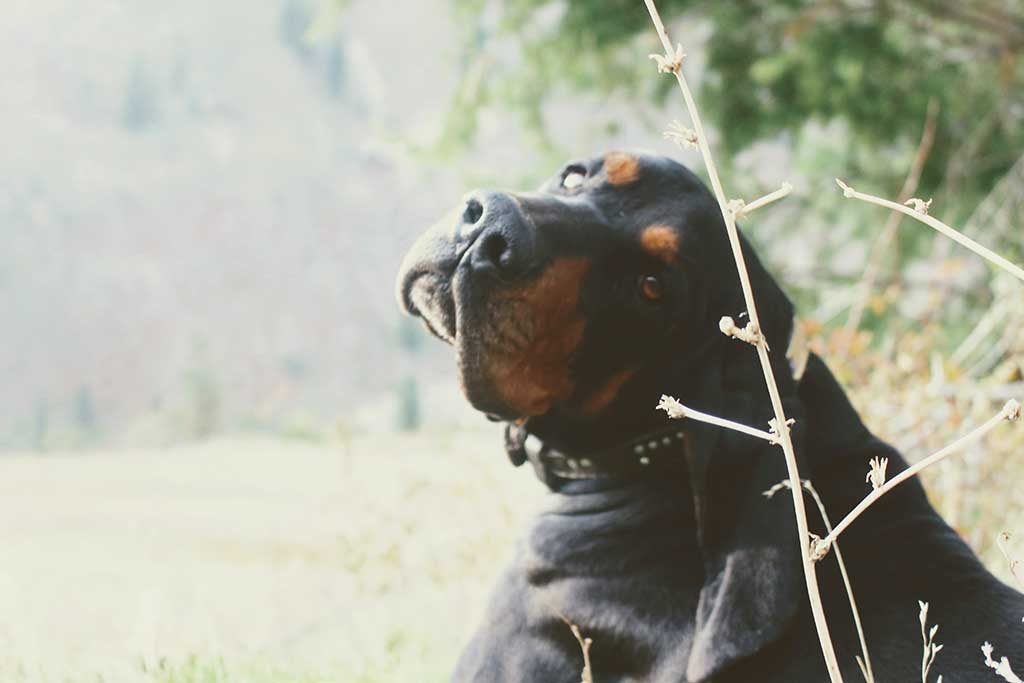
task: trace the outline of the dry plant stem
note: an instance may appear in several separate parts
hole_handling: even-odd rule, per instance
[[[834,546],[837,562],[848,598],[859,639],[863,657],[863,661],[857,661],[861,666],[862,672],[867,683],[874,683],[873,671],[859,612],[845,563],[838,542]],[[818,508],[826,528],[826,533],[831,533],[833,529],[822,500],[810,480],[805,480],[803,484],[805,489],[811,494]]]
[[[581,683],[594,683],[593,674],[590,659],[590,648],[592,644],[592,639],[588,637],[584,638],[578,626],[566,620],[566,622],[569,626],[581,649],[584,661],[584,666],[581,672]]]
[[[998,413],[977,428],[936,452],[911,466],[888,480],[885,484],[869,493],[854,509],[850,511],[828,535],[821,542],[827,549],[849,525],[877,500],[897,486],[926,468],[944,459],[961,447],[978,440],[1004,420],[1014,420],[1019,418],[1021,407],[1017,401],[1011,399]]]
[[[998,266],[1024,282],[1024,270],[1006,259],[942,222],[928,215],[913,208],[872,195],[857,191],[840,180],[835,179],[844,192],[844,196],[857,199],[903,213],[925,224],[981,256],[993,264]]]
[[[939,628],[937,624],[933,625],[931,629],[927,629],[927,618],[929,605],[927,602],[919,601],[920,612],[919,613],[919,618],[922,640],[922,646],[921,683],[928,683],[928,675],[938,653],[944,646],[934,641]],[[940,674],[936,680],[936,683],[942,683],[943,678]]]
[[[1019,560],[1013,558],[1006,544],[1010,541],[1011,535],[1008,531],[1003,531],[997,537],[996,542],[999,549],[1004,556],[1008,563],[1011,574],[1019,586],[1024,590],[1024,579],[1018,573],[1018,568],[1020,564]]]
[[[683,96],[697,136],[697,142],[724,220],[740,279],[746,308],[751,322],[761,329],[749,278],[733,215],[719,178],[696,105],[681,68],[676,67],[673,71]],[[810,605],[827,670],[832,683],[842,683],[842,678],[830,634],[820,595],[814,562],[811,558],[808,528],[802,492],[795,486],[791,488],[803,569]],[[785,458],[789,480],[795,482],[801,481],[790,433],[772,368],[767,345],[762,340],[756,347],[775,416],[778,434]],[[653,0],[644,0],[664,48],[667,59],[672,60],[676,54]]]
[[[1013,671],[1007,658],[1003,655],[997,663],[992,657],[993,646],[989,642],[985,642],[981,648],[984,658],[985,665],[994,670],[995,673],[1009,683],[1024,683]]]
[[[859,284],[857,296],[851,307],[845,327],[847,344],[859,327],[868,301],[878,276],[886,249],[894,237],[902,217],[901,213],[891,212],[881,233],[872,246],[868,259],[868,264]],[[908,175],[898,195],[898,202],[902,204],[915,194],[924,165],[929,155],[935,137],[938,109],[937,100],[933,99],[929,102],[923,132]]]
[[[874,683],[873,672],[863,629],[858,609],[849,577],[839,544],[836,542],[834,547],[837,562],[848,598],[859,639],[863,658],[858,656],[857,660],[863,675],[867,683]],[[826,528],[826,533],[830,533],[833,527],[822,500],[810,480],[804,480],[802,483],[804,488],[814,499]],[[770,499],[781,488],[791,488],[790,480],[786,480],[763,493]]]
[[[792,185],[786,181],[779,189],[740,207],[735,213],[735,218],[739,219],[749,215],[754,211],[765,206],[781,199],[789,195],[792,191]]]
[[[674,398],[667,396],[663,396],[657,408],[664,410],[672,419],[691,419],[736,431],[768,441],[775,444],[780,440],[776,434],[751,427],[741,423],[729,420],[695,410],[680,403]]]
[[[1011,302],[1009,299],[997,299],[994,305],[989,308],[975,327],[954,352],[950,357],[950,362],[957,366],[961,366],[996,327],[1004,316],[1009,310]]]

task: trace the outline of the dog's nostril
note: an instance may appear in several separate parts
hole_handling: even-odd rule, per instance
[[[474,225],[481,219],[483,212],[483,205],[477,200],[472,198],[467,201],[463,216],[464,223],[468,225]]]
[[[507,266],[510,256],[509,245],[506,239],[500,234],[495,232],[486,235],[482,238],[482,242],[478,247],[480,256],[482,261],[500,268]]]

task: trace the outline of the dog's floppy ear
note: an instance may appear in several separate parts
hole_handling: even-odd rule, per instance
[[[788,478],[782,448],[760,439],[700,423],[687,424],[686,454],[705,567],[705,582],[700,594],[687,678],[692,681],[709,680],[732,663],[760,651],[783,634],[803,600],[802,576],[795,520],[787,495],[767,499],[762,492]],[[773,414],[755,349],[745,342],[724,338],[711,345],[699,365],[690,364],[685,378],[692,407],[766,430]],[[772,346],[773,366],[788,416],[798,421],[792,432],[795,443],[799,441],[802,412],[784,352],[792,329],[792,305],[748,248],[746,255],[762,325]],[[743,310],[738,281],[728,286],[729,297],[715,297],[714,306],[739,306],[721,311],[723,315]]]

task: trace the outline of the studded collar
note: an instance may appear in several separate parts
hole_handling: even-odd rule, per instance
[[[566,483],[574,480],[642,477],[666,470],[683,467],[682,445],[685,440],[684,431],[677,425],[650,432],[618,445],[588,453],[567,453],[554,448],[527,432],[524,428],[510,424],[506,428],[506,449],[514,466],[519,466],[527,461],[531,463],[539,479],[553,490],[558,490]]]

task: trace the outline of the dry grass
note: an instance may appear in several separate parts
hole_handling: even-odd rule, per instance
[[[18,617],[0,622],[0,681],[144,681],[175,683],[238,681],[445,681],[470,629],[477,623],[496,573],[512,552],[514,538],[544,491],[529,472],[509,467],[497,432],[411,438],[357,438],[347,449],[267,441],[220,441],[176,450],[0,457],[0,538],[5,556],[0,571],[0,613]]]

